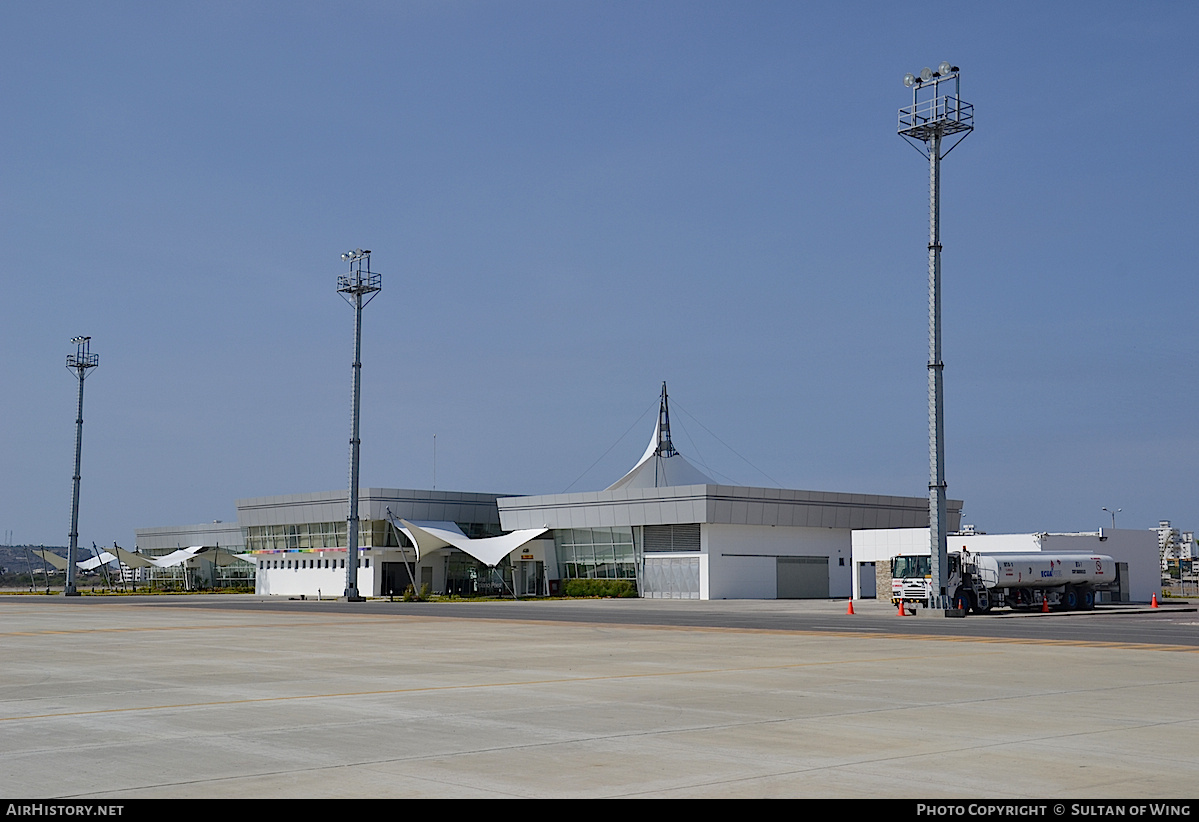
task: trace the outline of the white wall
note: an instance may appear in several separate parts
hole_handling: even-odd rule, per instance
[[[851,549],[854,563],[871,562],[889,563],[891,558],[900,555],[921,555],[930,553],[928,528],[905,528],[903,529],[874,529],[856,530],[851,533]]]
[[[1129,592],[1132,602],[1149,602],[1154,595],[1161,596],[1160,559],[1156,530],[1104,529],[1098,533],[1064,534],[1045,534],[1042,540],[1042,550],[1054,552],[1083,552],[1110,556],[1117,562],[1127,562],[1129,567]]]
[[[256,569],[256,593],[260,595],[285,596],[300,596],[330,598],[340,597],[344,594],[346,579],[345,568],[296,568],[294,556],[280,554],[275,557],[292,557],[293,567]],[[360,566],[358,570],[359,592],[371,596],[374,566],[374,561],[369,570]]]
[[[346,582],[346,569],[340,565],[346,557],[346,551],[336,552],[283,552],[272,554],[254,555],[256,563],[262,561],[272,565],[277,562],[284,567],[256,568],[255,592],[260,595],[335,598],[344,595]],[[376,551],[366,551],[360,561],[358,572],[358,590],[364,596],[378,596],[381,583],[380,557]],[[338,567],[302,568],[297,567],[300,562],[322,561],[326,559]],[[365,558],[370,555],[370,567],[365,567]],[[285,567],[289,561],[293,567]]]
[[[821,556],[829,558],[829,597],[848,597],[850,593],[851,569],[850,565],[851,543],[849,530],[832,528],[703,524],[701,528],[701,547],[707,560],[706,592],[701,589],[701,597],[711,599],[775,599],[777,594],[777,556]]]

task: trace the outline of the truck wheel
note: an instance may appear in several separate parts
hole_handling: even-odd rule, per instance
[[[959,602],[961,608],[965,613],[969,613],[973,607],[973,602],[970,590],[963,588],[959,588],[955,594],[953,600],[954,607],[959,607]]]
[[[1079,608],[1079,595],[1077,590],[1072,586],[1067,585],[1061,599],[1062,606],[1066,609],[1071,610],[1075,610]]]
[[[1092,610],[1095,605],[1095,593],[1093,589],[1087,588],[1083,588],[1079,593],[1079,597],[1080,603],[1079,607],[1084,610]]]

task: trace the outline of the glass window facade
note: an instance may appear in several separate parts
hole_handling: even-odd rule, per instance
[[[466,554],[456,550],[451,550],[446,554],[445,565],[445,594],[465,597],[482,596],[510,596],[512,591],[512,567],[507,557],[503,558],[494,569]]]
[[[640,537],[640,527],[607,527],[572,529],[554,529],[555,546],[563,578],[637,579],[641,554]]]
[[[250,551],[270,550],[275,551],[315,549],[345,548],[348,542],[347,521],[304,523],[282,525],[250,526],[246,534],[246,549]],[[395,531],[388,522],[381,520],[372,521],[362,520],[360,524],[359,545],[363,547],[411,547],[407,537]]]

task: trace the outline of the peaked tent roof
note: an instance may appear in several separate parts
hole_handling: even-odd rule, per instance
[[[625,488],[649,488],[694,485],[715,485],[715,481],[689,463],[673,446],[670,439],[668,402],[665,381],[662,387],[660,409],[655,429],[645,453],[633,468],[620,479],[605,490],[615,490]]]

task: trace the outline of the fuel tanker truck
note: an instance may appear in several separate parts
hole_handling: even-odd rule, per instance
[[[1116,583],[1116,563],[1110,556],[1078,553],[1006,553],[986,554],[965,551],[948,553],[947,589],[951,596],[952,606],[983,614],[998,606],[1022,609],[1049,607],[1066,610],[1089,610],[1094,608],[1096,591],[1112,589]],[[928,606],[934,583],[931,577],[931,558],[926,555],[900,555],[892,559],[892,604],[913,603]]]

